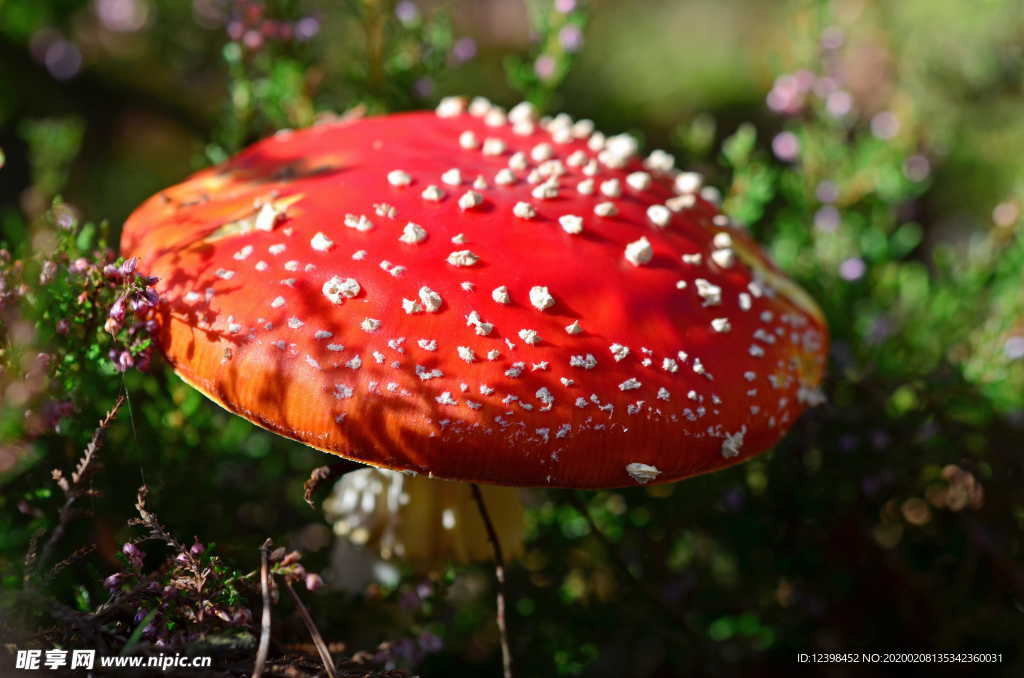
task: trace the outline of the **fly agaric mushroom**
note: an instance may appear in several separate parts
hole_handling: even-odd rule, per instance
[[[331,453],[376,466],[450,479],[509,485],[596,488],[670,482],[737,463],[773,445],[807,405],[817,401],[828,337],[821,311],[807,295],[775,268],[753,241],[701,195],[701,176],[674,169],[672,156],[658,150],[641,159],[631,136],[607,136],[565,115],[538,119],[526,103],[510,110],[453,97],[433,111],[363,118],[277,134],[149,199],[126,222],[121,245],[146,274],[160,276],[159,343],[180,376],[220,405],[271,431]]]

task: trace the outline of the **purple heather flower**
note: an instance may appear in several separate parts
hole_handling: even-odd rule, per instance
[[[799,155],[800,147],[799,140],[795,134],[787,131],[777,134],[772,141],[772,149],[777,158],[786,162],[791,162],[797,159]]]
[[[418,7],[412,2],[408,0],[404,0],[399,2],[395,9],[396,16],[401,23],[408,26],[417,22],[420,17],[420,12]]]
[[[324,586],[324,582],[321,576],[315,573],[307,573],[304,582],[308,591],[316,591]]]
[[[555,0],[555,8],[559,13],[567,14],[571,12],[576,8],[577,4],[576,0]]]
[[[562,28],[559,34],[559,41],[563,48],[568,52],[576,52],[583,46],[583,34],[581,29],[576,24],[571,24]]]
[[[833,233],[838,229],[841,219],[839,211],[833,205],[825,205],[816,211],[814,218],[814,225],[817,230],[826,233]]]
[[[877,138],[884,140],[892,139],[899,132],[900,124],[898,119],[895,114],[889,111],[882,111],[873,117],[870,124],[872,132]]]
[[[823,180],[817,186],[815,192],[816,197],[819,202],[826,204],[834,203],[838,198],[838,189],[833,181]]]
[[[906,159],[903,170],[906,177],[913,181],[923,181],[930,175],[931,167],[929,159],[925,155],[917,154]]]
[[[119,271],[123,276],[127,276],[133,274],[136,269],[138,261],[137,257],[133,256],[125,260],[120,267]]]
[[[201,543],[196,540],[190,548],[190,553],[194,556],[198,556],[205,552],[205,546]]]
[[[550,55],[544,54],[537,58],[534,65],[534,72],[541,80],[548,80],[554,76],[556,65],[555,60]]]
[[[825,101],[825,109],[832,117],[839,118],[846,116],[852,110],[853,100],[849,92],[842,90],[836,90],[828,94]]]
[[[456,64],[462,64],[474,58],[477,53],[477,44],[471,37],[464,37],[457,40],[454,44],[451,51],[451,59]]]
[[[134,366],[134,360],[130,352],[130,351],[125,350],[118,355],[115,366],[120,372],[126,371]]]
[[[140,569],[143,563],[144,553],[136,545],[129,542],[124,544],[122,548],[122,552],[128,559],[133,568]]]
[[[840,276],[845,280],[852,282],[860,279],[866,272],[866,265],[862,258],[857,257],[853,257],[845,260],[840,264],[839,271]]]
[[[311,39],[318,34],[320,27],[320,22],[316,17],[309,16],[301,19],[294,25],[294,35],[297,40],[302,41],[306,41]]]
[[[79,257],[72,262],[69,268],[71,272],[76,273],[82,273],[86,271],[90,268],[90,264],[85,258]]]
[[[105,578],[103,584],[105,588],[112,592],[119,590],[122,581],[128,576],[122,573],[116,573]]]
[[[1003,348],[1004,353],[1009,360],[1015,360],[1024,358],[1024,336],[1010,336],[1005,342]]]

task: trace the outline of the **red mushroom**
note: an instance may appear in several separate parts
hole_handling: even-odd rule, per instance
[[[373,117],[282,132],[148,200],[126,221],[122,252],[140,258],[139,269],[160,278],[159,343],[180,376],[212,399],[258,425],[316,448],[375,466],[484,483],[592,488],[668,482],[735,464],[773,445],[818,392],[828,342],[823,317],[811,299],[774,267],[752,240],[702,196],[700,175],[675,170],[672,157],[660,150],[639,158],[633,138],[597,133],[589,121],[559,117],[537,120],[528,104],[504,111],[481,100],[446,99],[436,111]]]

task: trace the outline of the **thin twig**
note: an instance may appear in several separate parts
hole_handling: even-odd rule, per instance
[[[336,678],[336,669],[328,648],[306,607],[302,602],[290,581],[285,579],[286,586],[290,593],[310,634],[327,672],[329,678]]]
[[[95,469],[95,463],[103,434],[108,428],[126,399],[121,394],[111,409],[99,423],[69,479],[61,470],[55,468],[52,474],[54,479],[65,495],[66,499],[59,512],[57,524],[37,558],[31,548],[25,562],[31,566],[26,568],[26,577],[32,572],[36,572],[49,562],[56,546],[65,533],[74,514],[73,509],[76,502],[83,497],[90,495],[90,491],[83,488],[84,483]]]
[[[642,592],[649,602],[677,623],[681,632],[689,633],[688,623],[682,615],[668,605],[642,580],[636,577],[619,555],[618,551],[596,523],[586,506],[576,494],[570,491],[568,495],[575,510],[582,515],[587,522],[591,531],[601,544],[612,563],[620,573],[630,581],[632,585]]]
[[[509,645],[506,617],[506,591],[505,568],[501,546],[487,509],[479,485],[471,483],[471,490],[486,530],[493,551],[495,562],[495,575],[497,582],[497,591],[496,616],[502,655],[503,671],[504,678],[512,678],[512,657]]]
[[[261,678],[268,657],[271,629],[271,604],[269,558],[269,553],[271,542],[268,538],[260,548],[261,572],[261,589],[263,604],[260,641],[253,671],[252,678]]]

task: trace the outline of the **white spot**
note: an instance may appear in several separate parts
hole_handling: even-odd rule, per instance
[[[569,365],[575,367],[580,367],[587,370],[592,370],[597,364],[597,360],[593,355],[589,353],[585,355],[574,355],[570,357]]]
[[[520,171],[525,170],[528,166],[527,156],[521,151],[513,154],[509,159],[508,166],[510,169]]]
[[[471,130],[466,130],[460,134],[458,141],[460,147],[468,150],[477,148],[480,144],[479,140],[475,134]]]
[[[346,367],[353,370],[357,370],[361,368],[362,364],[362,360],[360,356],[357,355],[345,363]]]
[[[399,238],[399,241],[410,244],[416,244],[424,241],[427,236],[427,231],[417,224],[409,221],[404,227],[402,234]]]
[[[513,215],[522,219],[532,219],[536,216],[536,212],[533,206],[529,202],[520,201],[515,204],[513,208]]]
[[[675,191],[680,194],[693,194],[699,191],[703,184],[703,177],[700,173],[690,171],[688,172],[682,172],[676,176],[674,184]]]
[[[349,228],[362,232],[368,232],[374,227],[373,223],[364,215],[346,214],[344,218],[344,225]]]
[[[361,328],[364,332],[371,333],[375,332],[379,330],[382,324],[380,320],[368,317],[363,319],[361,323]]]
[[[669,224],[672,215],[670,210],[663,205],[651,205],[646,212],[647,217],[656,227],[663,228]]]
[[[458,201],[458,205],[460,209],[465,210],[472,209],[481,205],[485,201],[481,193],[471,190],[463,194]]]
[[[644,161],[644,166],[653,171],[664,172],[669,172],[674,168],[675,162],[674,156],[660,149],[654,149]]]
[[[462,178],[460,170],[455,167],[444,172],[441,176],[441,181],[447,185],[456,186],[460,185],[462,182]]]
[[[438,345],[436,340],[419,339],[417,342],[420,348],[424,350],[433,352],[437,350]]]
[[[503,168],[495,174],[494,180],[496,184],[503,186],[509,185],[515,182],[516,178],[513,172],[507,168]]]
[[[653,250],[649,242],[645,236],[628,244],[625,249],[624,257],[635,266],[639,266],[649,263],[653,256]]]
[[[630,349],[623,345],[614,342],[609,348],[616,362],[619,362],[627,357],[630,353]]]
[[[246,245],[238,251],[233,254],[233,259],[240,261],[247,259],[252,253],[254,249],[252,245]]]
[[[424,307],[429,312],[436,312],[441,306],[443,302],[442,297],[436,292],[426,286],[422,286],[418,292],[418,296]]]
[[[462,97],[450,96],[442,98],[435,110],[437,116],[443,118],[455,117],[465,112],[466,106],[466,100]]]
[[[320,339],[332,338],[333,334],[332,332],[324,330],[317,330],[314,334],[314,338],[319,340]]]
[[[347,399],[353,397],[353,389],[346,385],[340,384],[336,384],[334,388],[334,397],[337,399]]]
[[[413,314],[422,312],[423,308],[417,301],[403,298],[401,302],[403,310],[408,314]]]
[[[421,195],[421,197],[425,200],[436,202],[443,200],[446,194],[444,190],[435,185],[431,184],[425,188]]]
[[[568,334],[573,335],[581,334],[583,330],[580,324],[579,320],[574,320],[571,324],[565,326],[565,330]]]
[[[362,289],[359,284],[354,278],[342,278],[338,276],[334,276],[323,284],[322,290],[323,294],[334,304],[341,304],[347,298],[352,298],[358,295]]]
[[[617,209],[614,203],[610,202],[602,202],[595,205],[594,212],[597,216],[606,217],[610,217],[617,214]]]
[[[685,254],[681,255],[681,261],[686,264],[695,265],[700,265],[702,261],[702,256],[699,252],[694,254]]]
[[[615,198],[620,197],[622,192],[620,183],[618,179],[612,178],[600,183],[600,192],[607,197]]]
[[[724,458],[733,458],[740,454],[746,430],[745,426],[735,434],[727,435],[721,446],[721,453]]]
[[[636,482],[642,485],[656,479],[662,472],[654,466],[637,462],[626,464],[625,469],[629,476]]]
[[[449,391],[445,391],[439,396],[435,399],[439,404],[446,405],[458,405],[458,401],[454,399]],[[452,525],[454,525],[454,519],[451,520]]]
[[[583,180],[577,184],[577,191],[582,195],[593,195],[595,187],[595,182],[593,178],[589,178]]]
[[[365,250],[358,250],[352,254],[352,259],[358,261],[364,260],[369,253]]]
[[[642,384],[637,378],[631,378],[619,384],[619,389],[623,391],[634,390],[641,388]]]
[[[274,227],[283,215],[283,213],[278,211],[270,201],[263,204],[259,211],[255,220],[254,226],[257,230],[264,231],[272,231]]]
[[[235,276],[235,272],[230,270],[224,269],[218,269],[215,273],[216,276],[220,278],[225,280],[229,280]]]
[[[274,308],[278,308],[285,305],[286,301],[283,296],[279,296],[272,300],[270,305]]]
[[[720,268],[728,268],[732,266],[735,260],[735,256],[732,249],[717,249],[711,253],[710,257]]]
[[[541,340],[539,334],[535,330],[529,329],[522,329],[518,332],[518,336],[526,343],[532,345],[538,344]]]
[[[728,318],[718,318],[712,319],[711,324],[714,331],[720,333],[725,333],[731,331],[731,324]]]
[[[548,286],[535,286],[530,289],[529,294],[530,303],[538,310],[543,311],[551,307],[555,304],[555,298],[550,294]]]
[[[268,268],[268,264],[264,261],[260,260],[255,265],[255,269],[258,271],[266,271]]]
[[[476,360],[476,356],[474,352],[470,347],[462,346],[457,346],[457,353],[461,359],[468,363],[472,363]]]
[[[578,234],[582,232],[583,228],[583,220],[581,216],[567,214],[560,217],[559,219],[559,223],[565,232],[571,234]]]
[[[409,185],[412,181],[411,175],[401,170],[397,169],[389,172],[387,176],[387,180],[391,185],[396,187]]]
[[[510,304],[511,300],[507,286],[502,285],[494,289],[491,295],[493,300],[498,303],[505,304]]]
[[[450,239],[453,244],[461,245],[465,243],[466,239],[465,235],[462,233],[458,233]]]
[[[679,212],[685,209],[693,208],[696,204],[696,199],[694,195],[690,194],[686,194],[682,195],[676,196],[665,201],[665,205],[673,212]]]
[[[496,138],[489,138],[484,141],[482,152],[483,154],[489,156],[494,156],[503,154],[506,150],[506,144],[502,139]]]
[[[695,282],[698,295],[704,300],[703,306],[712,306],[719,305],[721,301],[721,288],[702,278],[697,278]]]
[[[559,185],[556,179],[553,177],[536,186],[531,192],[532,198],[545,200],[557,198],[559,194]]]
[[[542,162],[550,159],[553,155],[553,150],[550,144],[542,142],[533,147],[530,152],[530,157],[536,162]]]
[[[447,263],[459,267],[467,267],[475,265],[479,261],[479,257],[476,254],[469,250],[458,250],[450,253],[447,258]]]
[[[292,329],[299,329],[305,325],[303,321],[296,317],[291,317],[288,321],[288,326]]]
[[[666,388],[662,387],[658,389],[657,395],[658,399],[667,401],[670,400],[670,392]]]

